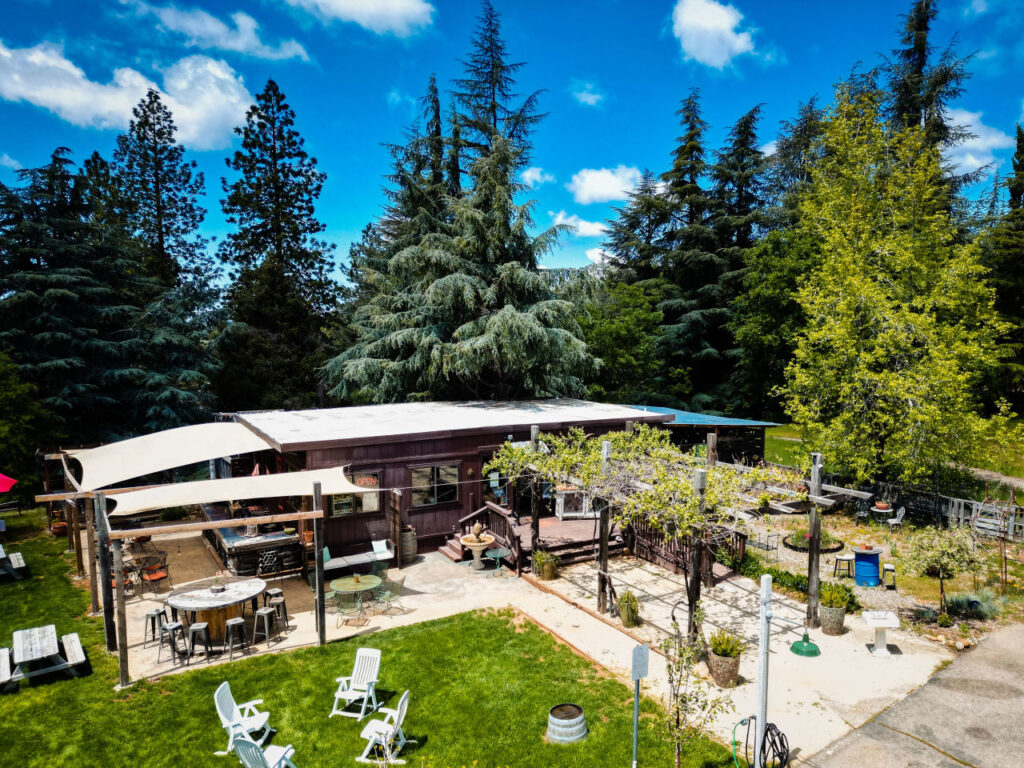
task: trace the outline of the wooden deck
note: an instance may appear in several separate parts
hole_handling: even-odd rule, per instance
[[[569,545],[580,545],[593,544],[597,539],[599,521],[591,519],[578,520],[560,520],[554,516],[540,518],[540,538],[543,543],[543,548],[558,547]],[[531,552],[531,526],[528,518],[521,518],[524,522],[515,529],[520,537],[524,553]],[[619,532],[618,527],[612,523],[609,539],[614,540]]]

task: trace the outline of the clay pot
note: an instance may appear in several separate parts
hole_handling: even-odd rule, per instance
[[[886,502],[876,502],[875,507],[879,510],[890,510],[890,503]]]
[[[313,543],[314,530],[303,530],[303,536],[305,543]]]
[[[839,607],[819,606],[819,617],[822,631],[825,635],[838,636],[842,634],[846,610],[845,607]]]
[[[730,657],[719,656],[709,649],[707,660],[709,671],[716,685],[723,688],[731,688],[736,686],[738,679],[740,656]]]
[[[557,576],[557,564],[553,561],[545,561],[539,569],[539,579],[545,581],[554,580]]]

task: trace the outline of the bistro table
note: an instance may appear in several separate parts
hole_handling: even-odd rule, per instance
[[[506,548],[496,548],[485,552],[484,555],[489,558],[494,560],[496,566],[492,575],[500,575],[502,570],[502,560],[510,555],[511,551]]]
[[[166,603],[178,611],[195,612],[197,621],[205,621],[208,625],[208,631],[211,642],[223,642],[225,635],[225,624],[229,618],[240,616],[246,602],[253,601],[266,589],[266,582],[259,578],[246,579],[217,583],[218,579],[209,579],[191,584],[174,591],[166,598]]]
[[[351,576],[334,579],[329,584],[330,589],[336,592],[356,593],[360,593],[374,590],[381,586],[383,580],[379,577],[371,574],[369,575]]]

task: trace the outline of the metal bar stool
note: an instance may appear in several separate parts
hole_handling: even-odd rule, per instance
[[[269,606],[275,608],[275,619],[280,618],[285,629],[289,629],[286,602],[283,596],[276,596],[269,600]]]
[[[279,588],[269,588],[264,591],[263,596],[263,605],[265,606],[274,598],[283,598],[283,589]]]
[[[887,575],[891,575],[892,583],[892,587],[895,591],[897,589],[896,582],[896,570],[894,564],[886,563],[881,567],[883,568],[882,579],[882,585],[887,586],[885,582]]]
[[[244,619],[240,617],[235,617],[227,620],[225,624],[225,631],[228,642],[229,661],[233,658],[233,653],[236,637],[238,640],[238,645],[241,651],[247,644]]]
[[[839,555],[836,556],[834,566],[834,577],[838,577],[840,568],[845,571],[845,576],[854,577],[853,568],[855,558],[851,552],[847,554]]]
[[[145,627],[143,648],[147,646],[150,638],[154,641],[160,642],[160,629],[167,621],[167,615],[163,608],[149,610],[145,616]]]
[[[178,655],[178,649],[176,639],[176,635],[181,635],[182,644],[185,645],[185,640],[183,628],[181,622],[169,622],[161,626],[160,631],[160,643],[158,649],[158,664],[162,658],[162,650],[166,639],[170,649],[172,662]]]
[[[271,628],[277,608],[268,606],[257,610],[255,616],[251,643],[255,646],[257,634],[263,634],[267,642],[269,648],[270,644]],[[259,625],[261,620],[263,621],[263,629],[259,629]]]
[[[208,622],[194,622],[190,624],[188,632],[188,650],[187,665],[190,664],[195,651],[195,645],[197,640],[201,641],[204,647],[204,656],[207,663],[210,658],[210,645],[208,627]]]

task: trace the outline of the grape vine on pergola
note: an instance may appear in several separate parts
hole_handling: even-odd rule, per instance
[[[641,424],[632,429],[593,437],[576,428],[563,435],[545,433],[529,443],[506,443],[497,451],[484,472],[497,470],[510,480],[530,480],[536,499],[541,480],[554,484],[570,483],[590,498],[604,501],[601,511],[601,552],[598,571],[598,598],[600,611],[607,607],[608,580],[606,543],[609,519],[623,527],[634,521],[643,520],[671,541],[691,536],[690,563],[684,571],[689,607],[689,635],[695,636],[694,610],[700,595],[699,569],[702,535],[712,525],[728,528],[725,512],[750,505],[749,496],[754,493],[780,497],[806,492],[806,484],[799,473],[774,466],[750,467],[721,463],[695,452],[685,453],[670,442],[669,432]],[[534,504],[534,532],[536,528],[538,504]]]

